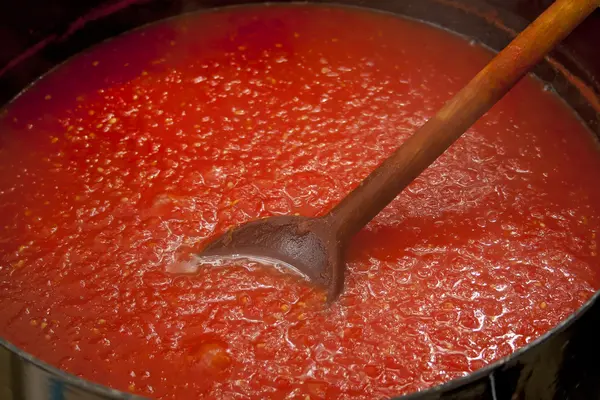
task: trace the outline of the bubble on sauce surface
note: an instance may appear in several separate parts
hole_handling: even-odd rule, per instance
[[[257,269],[272,268],[283,274],[292,275],[297,279],[309,280],[310,279],[294,266],[281,260],[266,256],[259,256],[234,253],[230,254],[206,256],[201,253],[191,255],[184,260],[179,260],[166,266],[165,271],[170,274],[192,274],[196,273],[202,268],[224,268],[240,266],[250,270]]]

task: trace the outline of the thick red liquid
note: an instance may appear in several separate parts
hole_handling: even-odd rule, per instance
[[[379,398],[418,390],[467,374],[531,342],[577,309],[600,285],[597,232],[600,226],[600,187],[594,180],[600,170],[598,144],[564,104],[530,77],[523,81],[355,238],[349,253],[346,290],[338,303],[326,308],[322,293],[294,277],[254,265],[201,269],[196,275],[176,276],[165,271],[231,225],[270,215],[286,214],[323,215],[477,72],[492,54],[442,30],[386,15],[313,6],[243,8],[179,18],[119,37],[75,58],[38,82],[9,106],[0,123],[0,333],[17,346],[73,374],[120,389],[158,398]]]

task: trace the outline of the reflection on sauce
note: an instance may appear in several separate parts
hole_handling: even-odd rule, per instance
[[[465,375],[534,340],[573,312],[600,287],[598,245],[600,188],[594,180],[600,168],[597,145],[575,116],[554,96],[528,77],[356,237],[349,252],[346,290],[338,303],[325,308],[324,295],[299,278],[249,262],[228,267],[201,268],[196,274],[172,275],[166,268],[188,259],[201,243],[231,225],[266,216],[283,214],[322,215],[403,141],[488,61],[490,53],[444,31],[387,15],[313,6],[272,6],[191,15],[124,35],[77,57],[37,83],[10,106],[0,122],[0,324],[2,336],[44,360],[77,375],[117,388],[152,397],[167,398],[378,398],[414,391]]]

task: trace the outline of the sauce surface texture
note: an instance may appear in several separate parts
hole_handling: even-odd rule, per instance
[[[440,29],[382,14],[314,6],[238,8],[182,17],[129,33],[81,54],[35,84],[8,107],[0,121],[0,333],[11,342],[47,362],[79,376],[126,391],[164,399],[217,398],[379,398],[411,392],[466,375],[536,339],[573,312],[600,287],[598,244],[600,186],[594,180],[600,170],[598,147],[591,135],[564,104],[532,78],[525,79],[355,238],[349,251],[346,289],[339,302],[325,308],[323,293],[288,275],[252,264],[200,269],[196,274],[181,276],[167,273],[169,266],[184,261],[207,240],[233,224],[276,214],[322,215],[430,117],[492,57],[490,52]]]

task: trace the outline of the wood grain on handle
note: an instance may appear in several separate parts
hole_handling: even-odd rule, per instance
[[[503,50],[458,93],[442,107],[440,111],[420,128],[399,148],[350,193],[325,217],[337,231],[339,240],[343,241],[353,235],[372,219],[424,170],[430,165],[470,127],[513,87],[521,78],[600,4],[600,0],[557,0]]]

